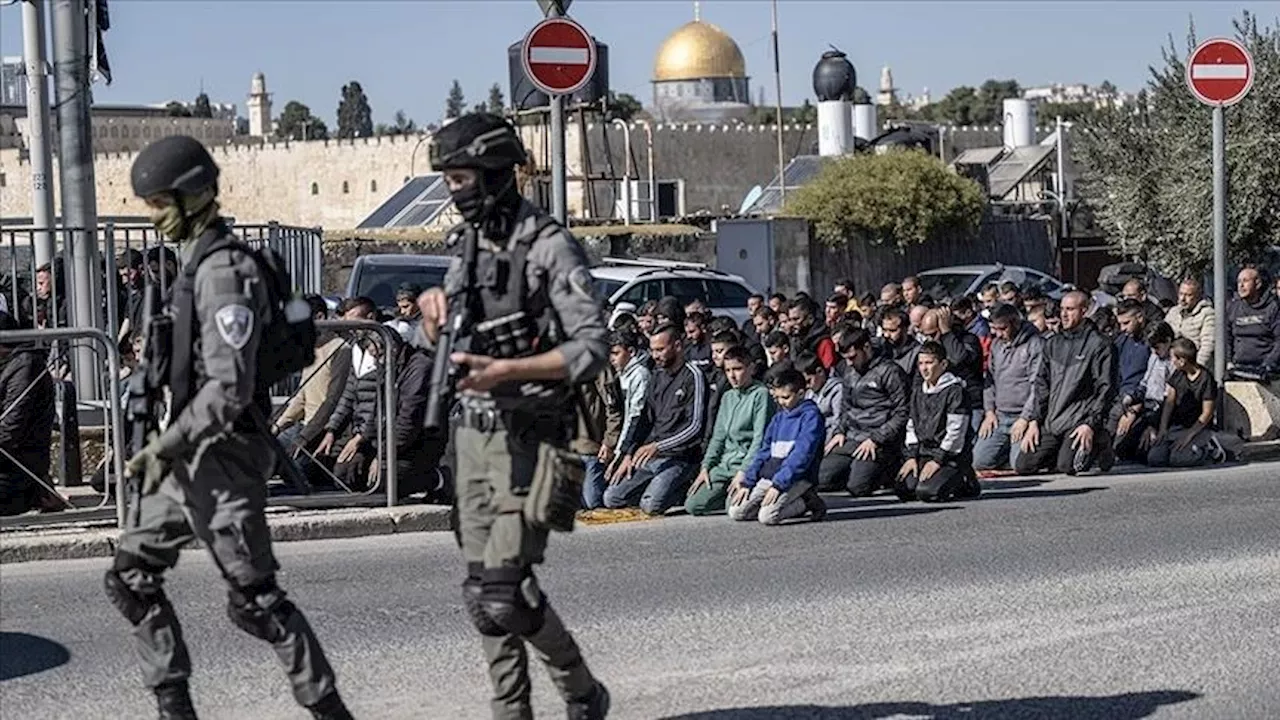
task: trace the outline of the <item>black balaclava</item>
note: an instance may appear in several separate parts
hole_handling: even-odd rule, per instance
[[[516,186],[515,168],[507,168],[499,170],[481,170],[476,183],[452,193],[453,202],[465,220],[480,229],[489,240],[505,242],[513,231],[521,199]]]

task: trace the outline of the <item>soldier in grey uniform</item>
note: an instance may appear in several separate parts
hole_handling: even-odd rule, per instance
[[[468,569],[462,596],[482,639],[494,692],[491,707],[494,719],[521,720],[532,717],[526,643],[547,667],[572,719],[593,720],[606,717],[610,704],[607,690],[588,669],[577,644],[537,584],[533,567],[543,561],[549,530],[530,517],[526,501],[544,473],[582,473],[581,460],[567,450],[577,426],[573,386],[591,381],[607,360],[606,323],[592,284],[585,252],[569,232],[518,194],[515,167],[526,163],[525,149],[513,128],[499,116],[472,113],[438,130],[431,148],[433,168],[444,173],[453,200],[465,222],[455,232],[477,233],[477,264],[470,284],[456,260],[442,288],[426,290],[418,299],[423,319],[416,341],[431,348],[447,316],[449,298],[466,297],[472,323],[468,353],[455,353],[452,360],[467,371],[458,383],[462,413],[456,433],[458,537]]]
[[[272,440],[250,413],[269,410],[270,397],[257,386],[259,340],[271,306],[259,266],[240,242],[233,242],[200,261],[193,277],[179,276],[169,310],[175,329],[169,372],[170,409],[168,426],[150,436],[147,446],[128,461],[125,474],[141,481],[142,493],[130,515],[139,518],[121,534],[112,566],[105,574],[105,593],[132,625],[146,685],[154,691],[162,720],[196,718],[188,688],[191,665],[181,626],[163,589],[164,573],[178,562],[180,548],[198,537],[208,548],[229,587],[227,613],[237,628],[272,644],[288,676],[295,699],[317,718],[339,720],[351,718],[336,689],[334,672],[306,618],[275,582],[276,564],[264,512],[266,502]],[[130,172],[134,192],[148,204],[157,230],[180,244],[185,263],[198,262],[192,255],[231,234],[216,202],[218,168],[205,148],[192,137],[172,136],[154,142],[139,153]],[[185,348],[179,327],[189,327]]]

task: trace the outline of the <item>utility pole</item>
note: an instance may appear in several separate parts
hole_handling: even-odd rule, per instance
[[[776,102],[777,148],[779,179],[779,211],[785,206],[786,191],[785,168],[785,158],[783,134],[783,107],[778,34],[778,9],[777,0],[772,0],[771,15],[771,29],[775,82]]]
[[[29,145],[31,168],[33,247],[36,268],[52,262],[56,249],[54,234],[54,201],[52,167],[52,152],[48,141],[51,133],[49,112],[48,75],[44,13],[44,0],[23,0],[23,19],[24,62],[27,81],[26,111],[28,120],[27,137]]]
[[[91,130],[89,65],[87,54],[87,5],[85,0],[55,0],[52,15],[52,31],[56,105],[58,112],[59,138],[59,168],[66,268],[70,277],[71,324],[75,327],[103,327],[103,321],[99,314],[101,280],[98,275],[97,219]],[[97,380],[99,364],[92,347],[82,343],[77,346],[74,378],[81,399],[100,399]]]

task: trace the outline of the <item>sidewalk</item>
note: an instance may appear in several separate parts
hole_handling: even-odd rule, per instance
[[[268,508],[268,521],[274,542],[285,542],[407,533],[448,531],[453,529],[449,507],[417,504],[394,507],[352,507],[337,509],[308,509],[294,505],[274,505]],[[0,564],[49,560],[108,557],[114,553],[118,530],[115,525],[114,506],[109,506],[90,519],[69,517],[59,514],[22,517],[36,521],[23,527],[4,529],[0,534]],[[1280,461],[1280,441],[1246,443],[1241,452],[1241,460],[1251,463]],[[634,521],[643,519],[628,511],[597,511],[580,515],[580,521],[587,525]],[[85,487],[59,489],[79,508],[95,507],[101,498]],[[201,548],[198,541],[187,549]]]
[[[326,510],[298,510],[286,508],[269,508],[268,521],[273,541],[283,542],[451,530],[450,507],[429,505],[408,505],[392,508],[365,508]],[[119,531],[115,526],[114,513],[110,519],[65,522],[44,525],[37,529],[16,529],[0,533],[0,564],[49,560],[107,557],[113,555]],[[198,540],[186,549],[202,548]]]

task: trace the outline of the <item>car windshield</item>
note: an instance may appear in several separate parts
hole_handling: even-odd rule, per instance
[[[593,284],[601,300],[608,302],[613,296],[618,291],[626,284],[620,281],[597,278],[593,278]]]
[[[922,287],[922,292],[937,301],[948,301],[963,295],[976,280],[980,277],[979,273],[963,272],[965,273],[925,273],[918,276]]]
[[[368,297],[380,308],[389,308],[395,306],[395,291],[403,284],[413,284],[424,290],[428,288],[442,285],[447,269],[443,267],[422,265],[383,265],[369,264],[361,267],[355,295]]]

